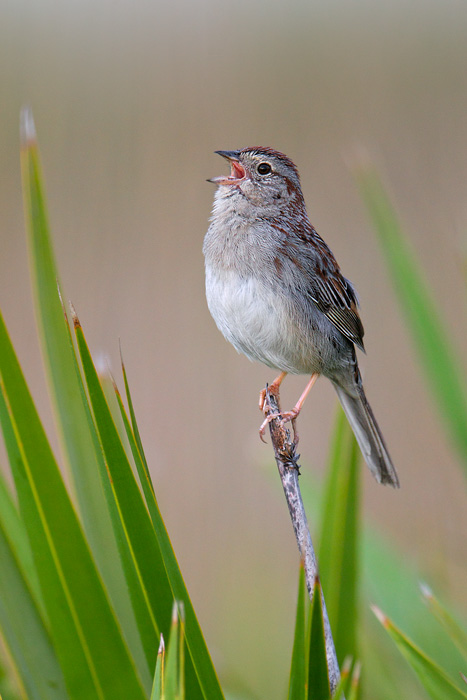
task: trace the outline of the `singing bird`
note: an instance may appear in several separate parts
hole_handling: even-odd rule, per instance
[[[332,382],[368,466],[378,482],[398,487],[399,481],[381,432],[365,394],[358,365],[355,346],[363,350],[364,329],[359,315],[357,295],[351,282],[343,276],[332,252],[313,227],[308,217],[297,168],[289,157],[269,147],[249,147],[236,151],[216,151],[230,163],[231,175],[216,177],[209,180],[217,185],[210,224],[204,242],[207,303],[218,328],[237,351],[280,372],[269,388],[276,392],[287,373],[312,376],[293,410],[281,414],[284,421],[296,419],[308,393],[318,376],[323,375]]]

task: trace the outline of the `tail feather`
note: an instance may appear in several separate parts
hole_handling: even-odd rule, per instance
[[[373,475],[379,483],[389,484],[396,488],[399,488],[399,480],[384,440],[371,408],[367,400],[361,383],[354,385],[356,395],[350,395],[344,388],[333,382],[341,404],[354,433],[364,458]]]

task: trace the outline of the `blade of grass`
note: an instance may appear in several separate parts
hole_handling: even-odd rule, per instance
[[[350,673],[353,664],[353,660],[350,656],[345,659],[341,669],[341,677],[333,695],[333,700],[342,700],[350,679]]]
[[[114,530],[120,529],[121,534],[118,543],[135,615],[148,665],[155,668],[157,643],[161,632],[168,637],[170,626],[170,613],[173,601],[170,588],[164,580],[165,570],[161,561],[151,524],[129,461],[113,419],[89,351],[83,332],[76,315],[73,310],[73,318],[78,347],[97,429],[103,452],[113,499],[116,507],[111,510],[111,517],[115,519]]]
[[[165,684],[164,680],[165,674],[165,648],[163,635],[161,633],[160,643],[158,652],[153,684],[151,696],[150,700],[162,700],[164,695],[164,688]]]
[[[179,670],[179,678],[178,682],[179,694],[179,700],[186,700],[185,679],[185,616],[183,603],[179,601],[177,606],[178,608],[180,635]]]
[[[194,669],[207,697],[212,698],[223,697],[217,677],[200,627],[179,567],[166,529],[160,512],[147,465],[139,449],[123,405],[119,391],[114,384],[115,390],[125,428],[135,462],[150,516],[161,552],[174,599],[183,602],[185,614],[185,638],[192,665],[187,663],[187,678],[185,684],[185,690],[188,698],[192,692],[190,676],[190,668]],[[126,380],[127,395],[129,404],[131,400],[129,386]],[[133,409],[133,425],[138,433],[135,414]]]
[[[402,557],[382,534],[367,525],[363,539],[363,574],[362,589],[366,600],[375,602],[379,608],[383,608],[396,625],[404,625],[404,629],[417,645],[422,645],[427,654],[439,665],[453,676],[463,664],[463,658],[446,632],[432,616],[426,614],[426,609],[419,593],[419,575],[414,565]],[[365,662],[365,679],[373,669]]]
[[[114,423],[126,454],[133,471],[135,474],[135,467],[133,455],[131,449],[127,432],[116,393],[115,389],[116,383],[108,366],[104,368],[100,366],[101,362],[95,364],[98,377]]]
[[[30,700],[67,700],[68,697],[62,672],[44,619],[22,568],[20,558],[16,552],[14,540],[18,538],[4,527],[4,512],[0,520],[0,558],[1,564],[0,587],[0,626],[18,674]]]
[[[350,687],[350,691],[348,695],[348,700],[357,700],[360,696],[360,689],[361,667],[359,661],[355,665],[352,675]]]
[[[178,605],[174,602],[171,627],[170,636],[167,652],[167,657],[165,669],[165,694],[166,700],[178,700],[180,696],[180,675],[181,659],[183,644],[181,634]]]
[[[4,658],[4,654],[9,654],[4,646],[3,641],[0,636],[0,650],[3,651],[0,660],[0,700],[24,700],[25,696],[25,691],[17,674],[11,663]]]
[[[193,668],[204,685],[209,683],[211,688],[215,690],[214,680],[209,677],[215,673],[203,636],[174,555],[157,503],[150,475],[146,464],[143,460],[127,415],[116,383],[113,381],[115,394],[120,410],[120,414],[122,419],[146,502],[154,529],[158,535],[158,539],[167,573],[172,573],[172,577],[169,581],[173,596],[176,589],[183,596],[187,605],[189,620],[188,635],[184,621],[184,635],[191,658],[187,666],[188,675]],[[191,693],[193,683],[198,684],[197,680],[189,675],[182,688]],[[133,425],[137,427],[135,415],[133,411]],[[129,394],[129,388],[127,382],[127,397]],[[179,598],[181,606],[183,601]],[[218,683],[216,676],[215,682]]]
[[[41,595],[39,583],[26,530],[15,505],[8,487],[2,473],[0,471],[0,525],[8,536],[12,549],[16,556],[41,613],[45,612]],[[5,424],[10,431],[12,429],[2,392],[0,390],[0,422],[3,432]],[[10,436],[7,443],[11,446],[14,441]],[[19,453],[15,458],[20,459]]]
[[[382,533],[378,532],[373,523],[365,523],[362,529],[361,544],[361,567],[360,584],[362,600],[372,601],[387,611],[396,624],[403,624],[406,631],[416,643],[421,644],[436,663],[453,675],[462,667],[463,659],[444,629],[440,629],[435,619],[427,614],[419,593],[419,574],[412,562],[404,558]],[[365,664],[365,686],[381,695],[381,700],[399,700],[401,687],[408,684],[416,687],[416,680],[412,675],[409,668],[400,664],[394,648],[384,636],[378,635],[378,628],[372,616],[363,615],[360,607],[359,621],[360,641],[364,646],[361,657]],[[313,517],[324,505],[318,480],[314,478],[310,470],[303,470],[301,477],[301,488],[307,511]],[[385,682],[380,689],[382,677]]]
[[[400,651],[409,663],[427,692],[433,700],[467,700],[467,694],[459,689],[447,676],[442,669],[438,666],[417,647],[383,614],[379,608],[373,605],[373,611],[378,619],[398,646]]]
[[[321,533],[318,557],[320,564],[320,574],[326,597],[326,603],[339,662],[342,663],[346,656],[358,657],[356,633],[358,621],[357,617],[357,586],[359,551],[359,449],[347,420],[339,406],[332,442],[332,448],[322,510]]]
[[[107,692],[115,698],[145,698],[144,693],[94,564],[80,525],[36,411],[0,314],[0,382],[21,459],[11,465],[17,491],[21,514],[26,526],[47,612],[51,634],[67,685],[70,698],[84,700],[102,699]],[[118,678],[115,672],[115,667],[119,669]]]
[[[120,348],[121,363],[123,378],[130,416],[132,428],[136,445],[140,454],[141,464],[144,469],[146,475],[146,479],[143,479],[140,473],[140,477],[141,483],[147,482],[147,483],[151,490],[154,498],[155,498],[155,494],[149,470],[140,435],[132,400],[125,366],[121,350]],[[146,499],[148,501],[147,496]]]
[[[326,651],[326,645],[322,610],[321,589],[319,578],[316,576],[311,606],[310,619],[308,655],[308,689],[307,696],[308,700],[331,700],[331,696]]]
[[[197,621],[156,502],[152,496],[149,515],[114,423],[88,349],[81,326],[75,315],[74,322],[78,345],[96,422],[114,495],[124,527],[127,544],[131,552],[134,567],[138,574],[140,593],[153,622],[155,632],[160,630],[168,639],[172,604],[175,599],[183,601],[186,612],[186,639],[190,655],[186,668],[186,688],[190,698],[202,697],[211,699],[222,698],[222,692]],[[149,631],[146,643],[150,654],[149,638]]]
[[[114,392],[120,411],[120,415],[133,458],[143,493],[155,532],[158,525],[161,521],[161,517],[158,510],[156,498],[152,481],[146,461],[142,454],[133,429],[137,426],[135,415],[133,410],[133,420],[131,425],[130,423],[118,388],[114,379],[112,377]],[[125,380],[127,397],[130,396],[128,383],[127,383],[125,374]]]
[[[305,601],[308,599],[306,587],[305,574],[303,563],[301,561],[299,572],[298,596],[297,601],[296,618],[293,649],[289,681],[288,700],[305,700],[306,692],[306,665],[305,663],[306,653],[305,638],[306,640],[305,630],[306,616]]]
[[[361,195],[367,207],[380,241],[399,301],[426,376],[427,383],[433,394],[437,408],[462,461],[467,475],[467,394],[464,375],[461,369],[461,364],[453,346],[449,341],[449,334],[442,319],[442,314],[435,301],[407,237],[403,233],[395,212],[376,171],[372,166],[358,168],[356,175]]]
[[[118,555],[115,537],[112,529],[98,464],[102,459],[83,389],[69,328],[57,289],[58,275],[51,238],[39,151],[32,113],[26,107],[21,114],[21,162],[25,217],[27,232],[33,295],[42,353],[54,406],[54,415],[66,461],[69,467],[83,525],[99,570],[103,578],[141,673],[143,672],[135,622]],[[150,683],[149,673],[146,681]]]
[[[426,584],[422,584],[421,588],[423,596],[430,610],[438,621],[441,623],[451,639],[467,661],[467,633],[433,594],[431,590]]]

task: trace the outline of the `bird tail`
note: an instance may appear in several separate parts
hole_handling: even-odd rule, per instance
[[[333,383],[344,411],[351,426],[368,467],[378,482],[391,485],[395,488],[399,487],[399,480],[383,437],[363,389],[358,369],[356,369],[357,380],[353,386],[356,395],[351,395],[341,386],[335,382]]]

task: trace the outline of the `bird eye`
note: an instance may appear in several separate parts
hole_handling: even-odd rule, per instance
[[[261,162],[257,167],[257,172],[261,175],[265,175],[270,173],[272,169],[270,164],[266,162]]]

